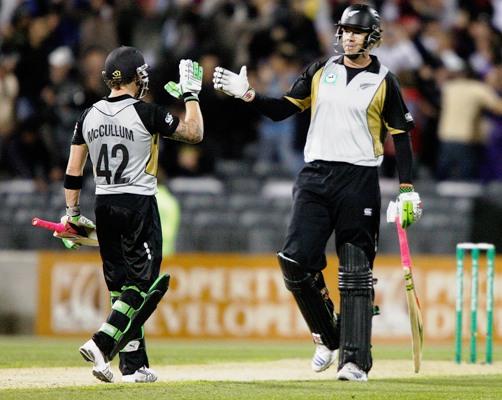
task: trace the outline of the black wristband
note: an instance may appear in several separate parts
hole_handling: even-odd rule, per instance
[[[195,101],[199,102],[198,94],[194,93],[186,92],[188,93],[183,93],[182,97],[185,103],[189,101]]]
[[[75,190],[79,190],[82,188],[83,184],[83,176],[74,176],[66,174],[65,173],[64,180],[64,188],[66,189]]]

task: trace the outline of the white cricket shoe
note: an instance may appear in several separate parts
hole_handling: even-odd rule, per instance
[[[104,355],[92,339],[83,344],[79,349],[80,353],[85,360],[94,364],[92,374],[98,379],[105,382],[113,382],[113,374],[110,368],[110,363],[105,361]]]
[[[351,362],[348,362],[338,371],[337,376],[337,380],[350,381],[367,381],[368,379],[367,373],[362,370],[355,364]]]
[[[321,372],[325,370],[331,366],[337,359],[338,354],[338,350],[331,350],[324,345],[320,344],[316,344],[316,348],[315,353],[312,359],[311,364],[312,370],[315,372]]]
[[[135,383],[149,383],[154,382],[158,379],[155,371],[144,366],[136,370],[133,374],[127,375],[122,375],[122,382]]]

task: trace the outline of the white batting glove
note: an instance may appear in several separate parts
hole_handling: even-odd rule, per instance
[[[182,59],[179,64],[179,69],[180,79],[179,83],[171,81],[166,84],[164,88],[169,94],[178,99],[182,97],[185,101],[194,100],[198,100],[198,95],[202,88],[203,68],[198,63],[188,59]]]
[[[419,194],[413,191],[409,192],[400,193],[397,198],[397,210],[400,220],[402,228],[407,228],[412,224],[416,222],[421,218],[423,209],[422,208],[422,203]]]
[[[181,60],[179,65],[180,81],[180,85],[184,94],[189,93],[193,95],[197,95],[200,93],[202,86],[203,68],[198,63],[188,59],[184,60]]]
[[[213,80],[214,88],[236,98],[249,102],[253,100],[256,94],[254,89],[249,84],[247,77],[247,70],[246,66],[242,66],[238,75],[222,67],[216,67],[213,76]]]
[[[421,218],[423,210],[421,201],[418,193],[413,191],[407,192],[400,193],[395,202],[391,201],[387,209],[387,222],[394,224],[396,217],[399,217],[399,221],[402,227],[406,228]]]

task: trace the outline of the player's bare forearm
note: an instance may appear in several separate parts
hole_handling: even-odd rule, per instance
[[[71,207],[79,205],[79,202],[80,190],[66,189],[65,190],[65,195],[66,205],[67,207]]]
[[[86,145],[71,145],[69,158],[66,171],[66,174],[74,176],[82,176],[86,160],[87,160],[88,150]]]
[[[88,150],[86,145],[72,145],[70,150],[70,154],[66,170],[66,174],[72,176],[77,177],[83,175],[83,171],[88,154]],[[79,204],[80,189],[69,189],[65,188],[65,197],[67,206],[75,206]]]
[[[184,121],[180,121],[176,130],[171,137],[172,139],[183,142],[195,144],[201,142],[203,138],[203,120],[201,111],[198,102],[192,101],[186,102],[186,115]]]

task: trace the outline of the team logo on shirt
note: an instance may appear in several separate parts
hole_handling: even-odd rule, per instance
[[[405,118],[407,122],[412,122],[413,120],[413,116],[412,118],[411,112],[410,114],[409,112],[405,114]]]
[[[325,83],[335,84],[337,77],[337,75],[333,73],[329,73],[325,78]]]
[[[165,118],[165,122],[169,125],[171,125],[173,121],[173,118],[171,114],[169,113],[167,113]]]
[[[364,211],[364,216],[372,216],[373,212],[372,208],[365,208]]]

